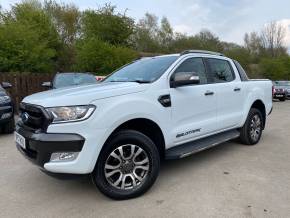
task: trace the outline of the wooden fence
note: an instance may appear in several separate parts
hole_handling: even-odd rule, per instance
[[[11,95],[15,104],[16,108],[15,106],[16,111],[18,111],[18,106],[22,99],[27,96],[41,91],[47,90],[48,89],[41,86],[42,83],[47,81],[51,81],[54,75],[52,74],[21,74],[1,73],[0,71],[0,82],[7,82],[11,83],[13,87],[7,90]]]

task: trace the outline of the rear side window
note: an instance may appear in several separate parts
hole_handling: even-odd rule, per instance
[[[248,81],[249,80],[245,71],[241,65],[239,64],[240,63],[234,60],[234,63],[238,71],[241,78],[241,81]]]
[[[230,82],[234,80],[235,78],[234,73],[231,66],[229,62],[225,60],[211,58],[207,58],[207,62],[209,69],[211,77],[214,83],[219,83]]]
[[[200,83],[201,84],[207,84],[207,80],[205,67],[203,62],[202,58],[188,58],[190,59],[186,59],[183,63],[181,63],[175,71],[175,75],[177,73],[186,72],[195,73],[198,77],[199,75]]]

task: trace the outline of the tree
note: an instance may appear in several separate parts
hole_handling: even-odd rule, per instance
[[[96,38],[91,37],[91,38],[83,40],[79,40],[77,44],[77,53],[75,69],[80,71],[87,72],[95,72],[99,74],[104,75],[111,73],[116,69],[137,58],[137,53],[134,51],[128,48],[120,46],[112,45],[106,42],[104,42]]]
[[[109,4],[104,5],[106,6],[100,8],[97,10],[86,10],[82,15],[82,38],[88,38],[95,37],[102,41],[107,42],[114,45],[121,45],[125,46],[128,45],[130,36],[132,35],[134,27],[134,20],[125,14],[117,13],[116,11],[116,7]]]
[[[288,57],[280,57],[278,58],[271,59],[267,58],[264,58],[261,62],[260,64],[265,77],[274,80],[290,80],[290,58]]]
[[[218,37],[208,30],[205,29],[201,31],[195,36],[198,41],[199,39],[200,45],[202,47],[198,48],[200,49],[215,51],[219,51],[219,52],[223,50],[222,44],[221,43]]]
[[[263,48],[262,39],[257,32],[251,32],[250,34],[246,33],[244,37],[244,44],[246,49],[253,55],[260,55],[262,52]]]
[[[273,21],[271,22],[265,26],[261,33],[261,39],[263,47],[268,51],[271,57],[277,57],[281,55],[286,55],[284,54],[288,51],[287,50],[284,44],[285,36],[285,30],[282,25],[277,23]]]
[[[158,17],[152,14],[146,13],[144,18],[140,19],[138,23],[135,28],[135,32],[132,38],[132,40],[134,44],[135,49],[140,52],[156,52],[160,50],[159,43],[157,38],[157,34],[159,30],[158,23]]]
[[[0,71],[6,71],[51,72],[55,70],[55,61],[57,58],[57,49],[60,47],[58,35],[48,16],[42,11],[41,4],[37,1],[25,1],[19,4],[15,4],[10,11],[1,14],[0,31]]]
[[[81,14],[79,10],[75,5],[71,4],[63,4],[65,3],[59,4],[53,0],[49,0],[44,2],[44,6],[43,7],[45,12],[50,18],[55,27],[61,41],[61,47],[59,50],[58,54],[57,67],[59,71],[70,71],[72,66],[75,62],[75,45],[76,41],[80,34],[80,24]]]
[[[171,45],[170,51],[172,52],[176,52],[177,53],[181,52],[185,50],[196,49],[202,49],[201,41],[196,37],[194,36],[188,36],[184,34],[179,33],[175,33],[175,36],[173,41]]]
[[[173,30],[167,18],[165,17],[163,17],[161,21],[161,25],[159,31],[158,29],[158,34],[159,42],[162,46],[162,50],[169,51],[169,48],[173,40],[174,35]]]

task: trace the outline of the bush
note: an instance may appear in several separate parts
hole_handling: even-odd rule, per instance
[[[265,77],[274,80],[290,80],[290,58],[288,57],[280,57],[282,58],[266,59],[262,59],[260,66],[262,70]]]
[[[50,72],[54,71],[54,58],[56,57],[56,53],[55,49],[49,47],[46,41],[39,37],[39,35],[34,31],[28,29],[22,25],[14,23],[15,24],[9,24],[4,27],[0,27],[0,71],[5,72],[13,72],[17,71],[28,72]]]
[[[100,75],[104,75],[108,74],[112,72],[116,69],[133,60],[137,58],[137,53],[131,49],[119,46],[115,46],[108,43],[102,41],[96,38],[92,38],[88,39],[85,39],[78,42],[76,47],[77,51],[76,62],[75,69],[79,71],[88,72],[94,72]]]

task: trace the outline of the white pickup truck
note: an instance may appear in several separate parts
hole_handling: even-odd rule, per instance
[[[17,124],[15,136],[18,150],[26,157],[45,171],[50,173],[71,174],[91,174],[93,181],[102,193],[114,199],[126,199],[136,197],[147,191],[153,184],[159,174],[160,160],[182,158],[232,139],[240,138],[242,144],[251,145],[258,143],[265,127],[267,115],[271,114],[272,106],[272,83],[268,80],[249,80],[239,63],[218,53],[203,51],[192,50],[177,54],[139,59],[121,68],[110,75],[99,84],[64,88],[43,92],[26,97],[20,105],[20,118]]]

